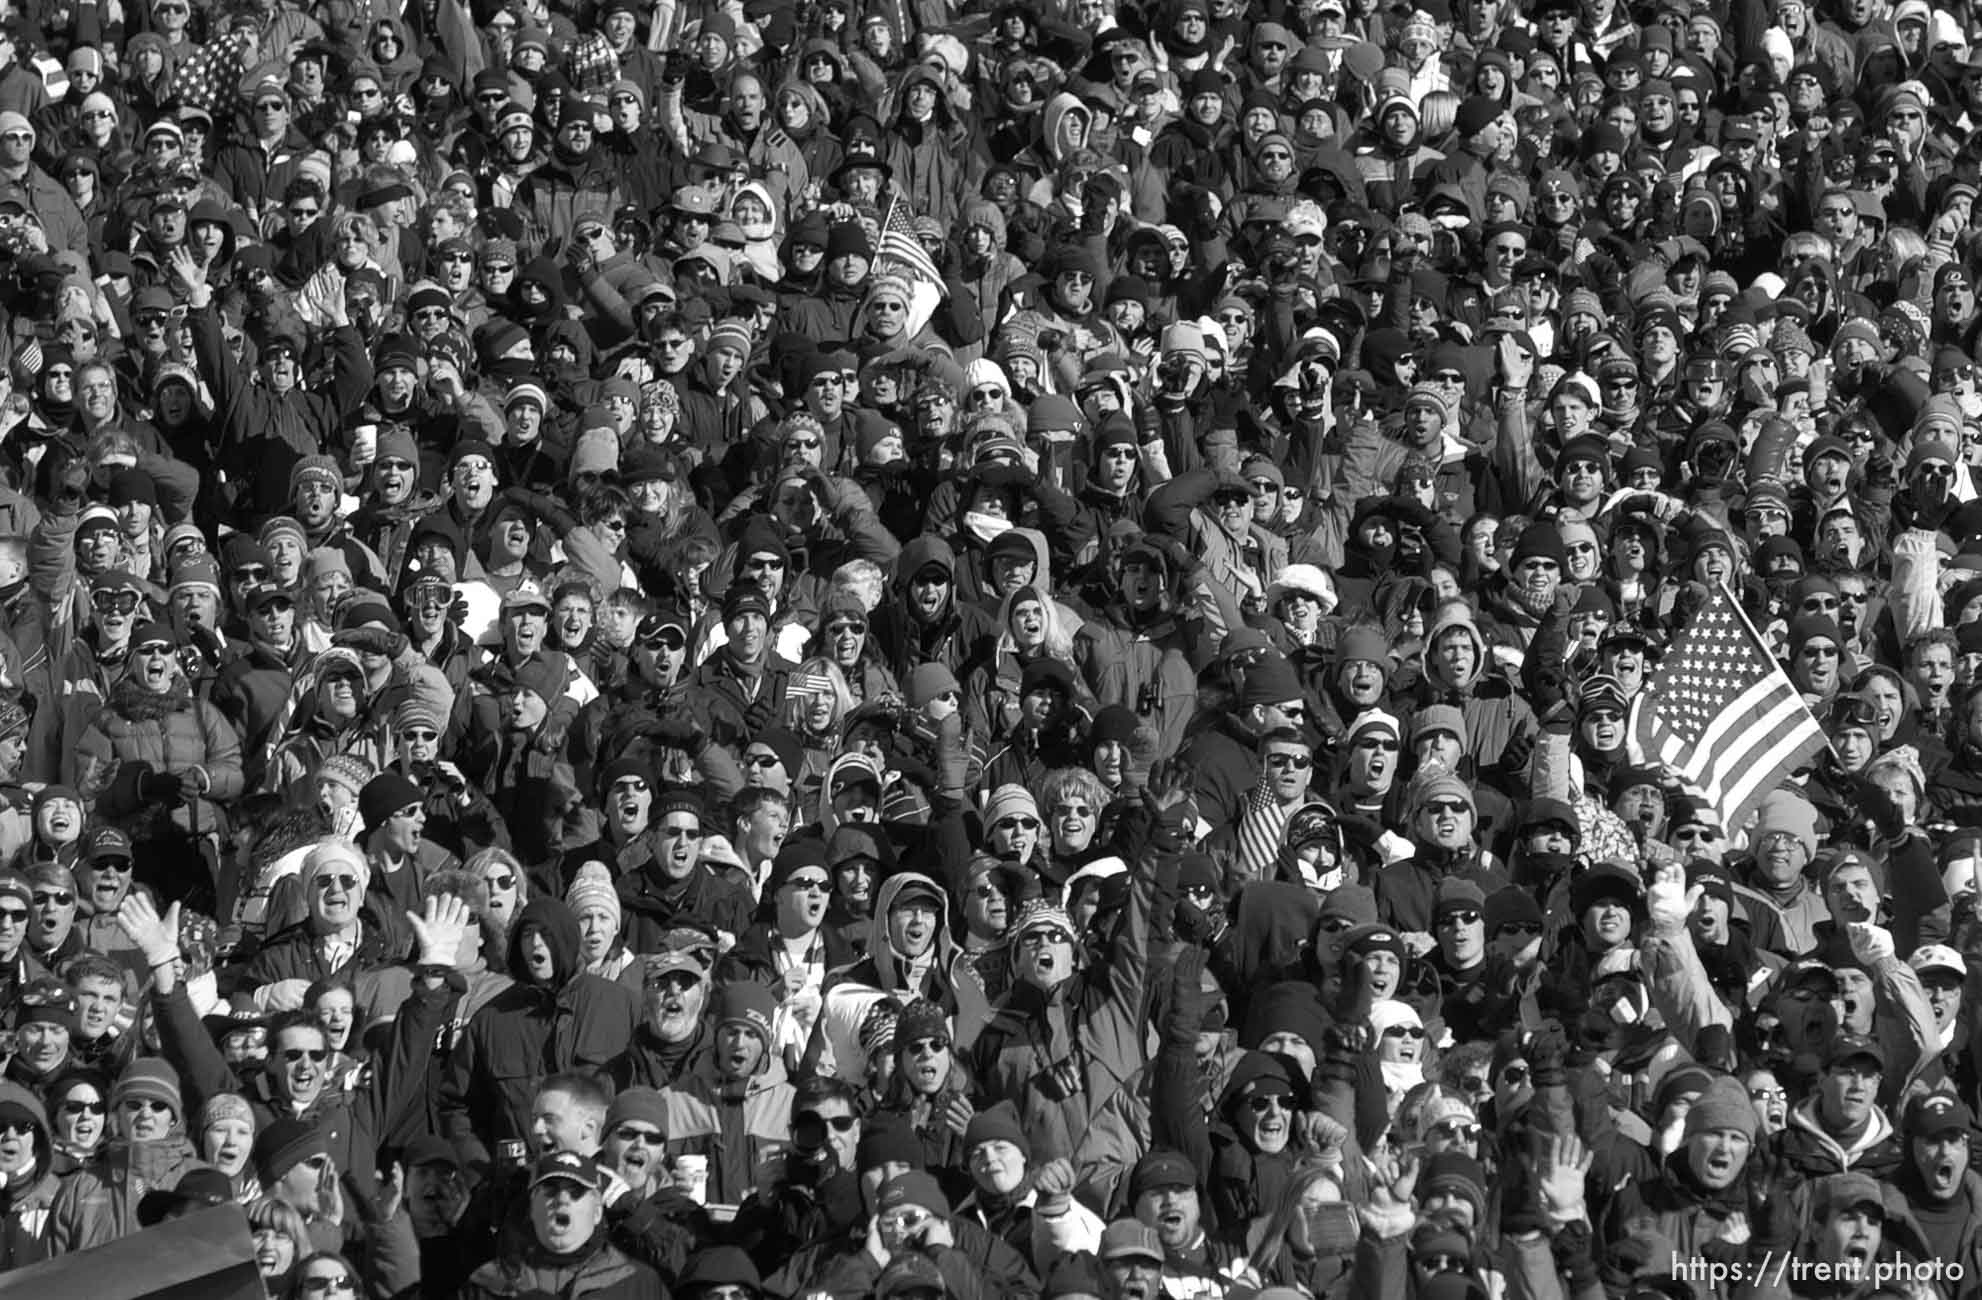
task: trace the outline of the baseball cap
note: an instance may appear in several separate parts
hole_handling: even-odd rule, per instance
[[[1135,1219],[1125,1219],[1109,1224],[1102,1234],[1098,1256],[1104,1261],[1135,1258],[1161,1262],[1166,1257],[1155,1229]]]
[[[574,1152],[561,1151],[547,1154],[538,1161],[533,1171],[530,1183],[532,1189],[550,1182],[561,1180],[577,1183],[588,1191],[595,1192],[600,1189],[602,1180],[598,1166],[591,1158]]]
[[[1952,1132],[1965,1132],[1973,1126],[1973,1116],[1968,1107],[1953,1095],[1943,1092],[1936,1092],[1915,1097],[1906,1109],[1903,1127],[1909,1137],[1929,1138]]]

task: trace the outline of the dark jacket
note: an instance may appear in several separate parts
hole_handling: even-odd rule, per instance
[[[442,1087],[441,1111],[444,1134],[472,1159],[486,1163],[491,1144],[527,1138],[530,1127],[530,1106],[543,1077],[569,1070],[605,1070],[626,1050],[639,1018],[638,996],[629,988],[583,972],[578,921],[570,909],[554,899],[537,898],[527,905],[509,934],[508,966],[518,982],[476,1012],[456,1047]],[[540,932],[551,952],[553,973],[548,983],[530,983],[520,941],[530,931]]]

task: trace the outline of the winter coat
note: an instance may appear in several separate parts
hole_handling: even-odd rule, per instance
[[[1015,1102],[1031,1142],[1034,1161],[1072,1157],[1093,1118],[1138,1071],[1153,1051],[1146,992],[1150,923],[1155,886],[1153,871],[1131,870],[1128,898],[1118,929],[1101,962],[1074,973],[1048,993],[1027,982],[1016,982],[975,1047],[976,1074],[986,1095]],[[1077,1065],[1083,1086],[1071,1096],[1053,1096],[1044,1085],[1055,1065],[1071,1059]]]
[[[766,1047],[755,1074],[737,1084],[721,1078],[713,1054],[702,1057],[695,1067],[662,1093],[666,1111],[667,1157],[697,1153],[708,1158],[707,1202],[718,1204],[739,1204],[750,1196],[757,1183],[759,1162],[770,1153],[788,1146],[794,1089],[776,1052]]]
[[[201,1165],[187,1137],[177,1134],[153,1142],[114,1142],[60,1184],[49,1211],[47,1244],[51,1254],[66,1255],[120,1239],[142,1230],[136,1212],[145,1190],[173,1188],[187,1172]]]
[[[33,1141],[36,1158],[28,1176],[18,1188],[0,1189],[0,1274],[51,1257],[49,1241],[53,1206],[61,1183],[54,1169],[55,1155],[44,1107],[35,1095],[12,1081],[0,1081],[0,1105],[23,1113],[34,1126]]]
[[[167,818],[182,830],[211,831],[219,824],[217,804],[229,803],[243,792],[244,782],[239,736],[216,707],[194,697],[182,677],[163,694],[150,691],[129,674],[112,687],[108,701],[78,742],[73,756],[72,781],[85,800],[95,800],[98,814],[123,824],[139,817],[156,822]],[[175,796],[162,806],[141,796],[139,786],[144,774],[190,774],[198,774],[203,793],[188,801]]]
[[[603,1071],[626,1050],[639,1020],[638,996],[626,987],[583,972],[578,921],[569,908],[554,899],[534,898],[509,930],[509,968],[518,981],[476,1012],[451,1057],[441,1091],[442,1132],[461,1149],[485,1161],[493,1143],[528,1139],[532,1100],[543,1077],[572,1069]],[[524,932],[533,929],[541,933],[552,954],[553,974],[550,986],[529,983],[519,947]]]
[[[505,1255],[477,1267],[460,1293],[462,1300],[538,1300],[547,1296],[563,1300],[663,1300],[668,1294],[657,1273],[647,1264],[636,1261],[606,1240],[603,1231],[572,1256],[556,1257],[533,1245],[518,1255]]]

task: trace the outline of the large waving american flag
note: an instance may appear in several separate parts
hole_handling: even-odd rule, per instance
[[[881,225],[875,260],[876,271],[892,270],[904,276],[911,288],[907,327],[910,334],[917,333],[928,324],[944,293],[942,278],[933,261],[916,236],[909,207],[897,194],[891,197]]]
[[[1678,772],[1713,803],[1730,833],[1738,829],[1760,800],[1826,745],[1824,732],[1730,590],[1718,584],[1633,703],[1632,728],[1646,758]]]

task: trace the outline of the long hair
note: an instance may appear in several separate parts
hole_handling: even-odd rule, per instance
[[[1302,1203],[1312,1189],[1325,1182],[1341,1190],[1340,1172],[1310,1155],[1301,1161],[1276,1204],[1261,1221],[1258,1244],[1250,1253],[1251,1266],[1263,1277],[1269,1276],[1283,1253],[1289,1250],[1288,1234],[1294,1222],[1300,1217]]]

